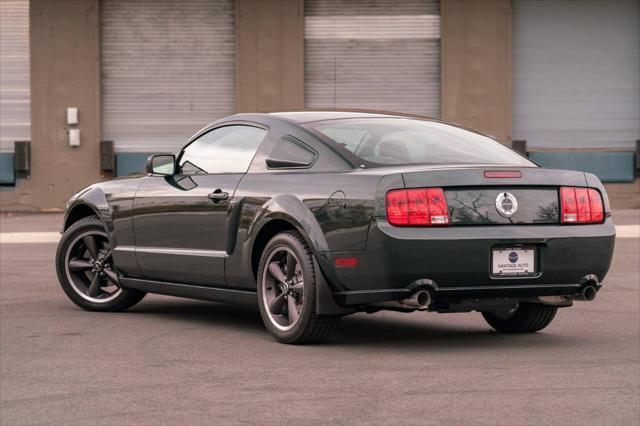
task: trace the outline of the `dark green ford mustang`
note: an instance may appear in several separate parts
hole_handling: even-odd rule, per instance
[[[615,236],[608,199],[601,182],[593,174],[542,168],[486,136],[438,121],[397,115],[350,112],[303,112],[233,115],[209,125],[192,137],[176,155],[151,156],[145,173],[94,184],[70,198],[56,260],[59,281],[70,299],[85,310],[119,311],[137,304],[147,292],[235,303],[258,302],[264,323],[277,340],[287,343],[309,343],[324,340],[342,315],[360,311],[373,312],[378,310],[456,312],[480,311],[495,330],[503,332],[535,332],[550,324],[559,307],[571,306],[574,300],[593,300],[610,266]]]

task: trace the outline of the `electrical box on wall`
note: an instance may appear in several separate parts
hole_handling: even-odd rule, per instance
[[[80,146],[80,129],[74,128],[70,129],[69,130],[69,145],[72,147],[76,147]]]
[[[78,123],[78,108],[76,107],[68,107],[67,110],[67,124],[70,125],[77,125]]]

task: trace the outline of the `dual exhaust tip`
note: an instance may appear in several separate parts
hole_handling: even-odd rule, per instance
[[[597,293],[597,289],[594,285],[588,284],[583,287],[573,296],[565,296],[561,295],[557,296],[541,296],[536,299],[541,303],[554,306],[571,306],[571,300],[584,301],[593,301],[596,297]]]
[[[401,300],[399,304],[405,307],[415,308],[419,310],[427,310],[431,302],[431,294],[426,290],[419,290],[412,294],[409,298]],[[592,301],[596,298],[597,290],[595,286],[591,285],[586,285],[576,295],[574,299],[586,301]]]
[[[425,290],[419,290],[411,295],[409,298],[400,301],[400,304],[407,307],[416,308],[420,310],[426,310],[431,303],[431,296],[429,292]],[[580,290],[575,297],[576,300],[592,301],[597,297],[597,288],[593,285],[587,285]]]
[[[411,295],[410,297],[401,301],[400,303],[405,306],[420,309],[427,309],[431,302],[431,297],[429,292],[425,290],[419,290]]]
[[[594,286],[588,285],[589,286],[585,286],[576,296],[576,299],[581,300],[588,301],[592,301],[596,298],[597,292],[596,288]]]

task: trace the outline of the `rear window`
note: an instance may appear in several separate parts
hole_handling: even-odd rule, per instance
[[[487,164],[534,167],[536,165],[491,138],[453,126],[438,122],[399,118],[366,118],[325,121],[310,124],[313,128],[365,161],[382,165],[405,164]]]

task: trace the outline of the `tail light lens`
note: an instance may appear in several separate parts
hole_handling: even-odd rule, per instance
[[[390,224],[397,226],[441,226],[449,224],[448,209],[444,192],[441,188],[422,188],[418,189],[410,189],[394,190],[387,193],[386,200],[386,205],[387,219]]]
[[[591,223],[601,223],[604,218],[603,204],[601,195],[598,190],[591,188],[567,187],[560,187],[561,214],[561,223],[575,223],[580,224]]]

